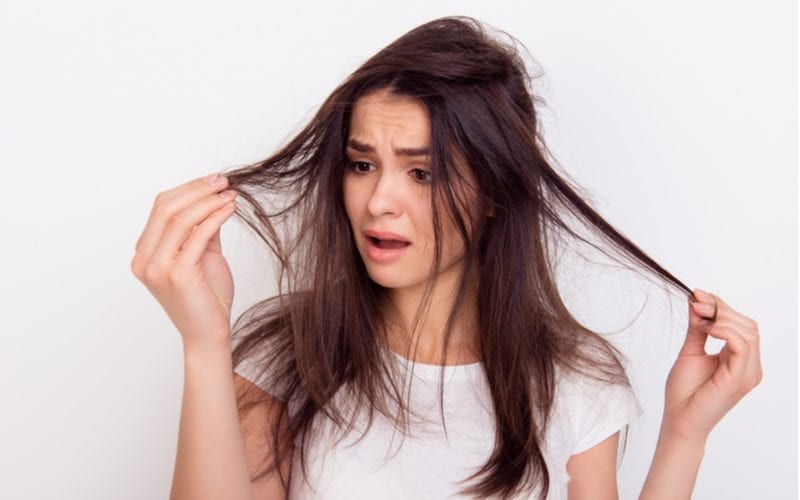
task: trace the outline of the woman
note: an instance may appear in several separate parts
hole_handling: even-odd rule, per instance
[[[621,432],[641,412],[629,385],[618,350],[577,321],[564,306],[553,278],[558,245],[569,238],[598,247],[574,228],[577,222],[597,234],[617,255],[689,294],[689,324],[685,342],[668,380],[660,439],[640,498],[690,498],[708,433],[727,411],[761,380],[757,324],[714,295],[689,289],[606,222],[546,160],[527,71],[515,48],[490,36],[477,20],[445,17],[413,29],[368,60],[333,92],[307,127],[272,157],[221,176],[212,174],[159,194],[139,242],[131,268],[161,303],[184,338],[185,384],[172,498],[443,498],[455,495],[513,498],[617,498],[616,469]],[[230,327],[233,282],[220,247],[219,227],[236,212],[279,258],[279,294],[252,307]],[[726,341],[720,354],[706,355],[704,346],[708,335]]]

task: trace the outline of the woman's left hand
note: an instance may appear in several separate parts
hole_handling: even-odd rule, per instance
[[[758,326],[756,322],[733,309],[718,297],[696,289],[689,299],[689,323],[686,339],[667,379],[662,431],[696,443],[704,443],[713,428],[738,401],[762,380]],[[707,354],[704,348],[708,335],[726,341],[718,354]]]

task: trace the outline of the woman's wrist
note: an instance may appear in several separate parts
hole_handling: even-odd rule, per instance
[[[662,422],[658,440],[658,445],[663,445],[688,450],[704,450],[708,437],[707,435],[688,436],[674,429],[667,422]]]
[[[184,359],[188,360],[192,358],[207,360],[217,358],[231,358],[232,353],[230,339],[210,339],[202,341],[183,342]]]
[[[675,425],[666,410],[662,417],[662,421],[658,441],[659,443],[664,442],[675,446],[679,446],[686,449],[704,449],[706,443],[711,430],[690,429],[685,426]]]
[[[660,452],[667,457],[680,456],[689,463],[697,463],[698,468],[705,451],[705,447],[707,439],[689,439],[667,428],[662,428],[658,440],[656,450],[657,455]]]

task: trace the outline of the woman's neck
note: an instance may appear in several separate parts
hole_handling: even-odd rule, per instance
[[[458,282],[447,277],[439,279],[432,292],[429,307],[424,311],[413,335],[411,328],[425,289],[392,289],[389,294],[391,311],[387,311],[387,324],[386,340],[389,348],[399,354],[421,363],[432,364],[442,364],[441,358],[444,346],[445,329],[449,313],[453,308]],[[465,364],[480,361],[480,351],[477,332],[477,315],[476,288],[473,284],[469,289],[456,314],[447,348],[447,356],[444,361],[445,365]]]

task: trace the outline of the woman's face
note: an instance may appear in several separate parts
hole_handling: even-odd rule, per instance
[[[434,253],[433,215],[431,209],[431,173],[429,165],[430,123],[426,109],[418,100],[381,90],[360,97],[354,104],[346,150],[349,162],[343,178],[343,191],[345,207],[358,249],[372,280],[385,287],[395,289],[422,289],[431,276]],[[445,210],[440,210],[440,218],[442,231],[440,277],[445,273],[454,273],[458,277],[463,269],[464,245],[452,221]]]

